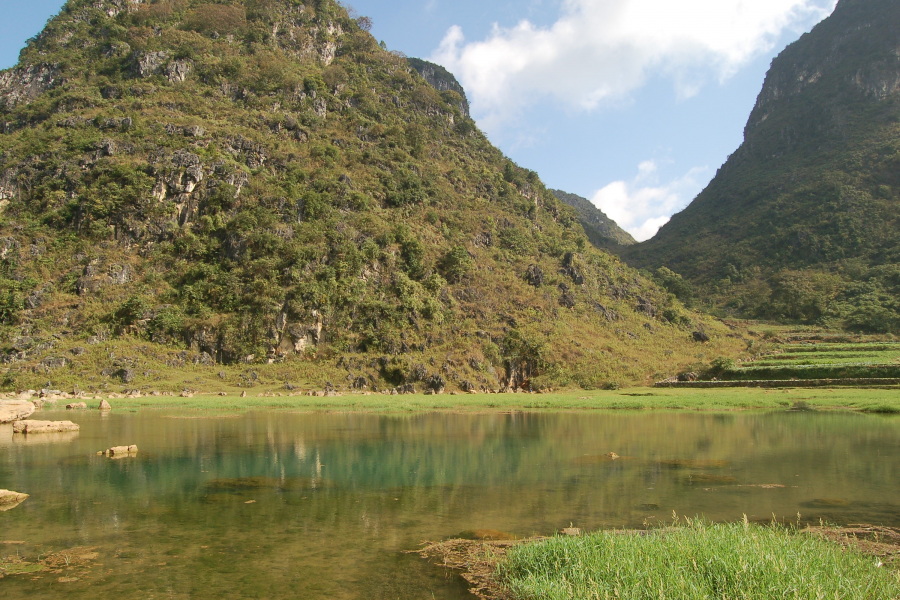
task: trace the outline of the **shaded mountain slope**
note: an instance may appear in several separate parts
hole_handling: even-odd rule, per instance
[[[581,225],[592,244],[601,248],[615,248],[619,246],[627,246],[637,243],[635,239],[589,200],[580,196],[559,190],[551,190],[555,197],[562,202],[572,207],[577,211]]]
[[[401,56],[387,52],[334,1],[257,0],[205,3],[196,1],[72,0],[22,52],[18,66],[0,74],[0,325],[7,387],[78,375],[98,386],[118,377],[135,388],[154,382],[153,371],[131,368],[148,352],[170,364],[295,364],[316,379],[316,364],[344,373],[335,384],[368,387],[404,384],[465,389],[639,381],[697,360],[689,335],[704,326],[716,345],[709,352],[734,353],[742,342],[724,336],[720,326],[686,311],[664,291],[607,253],[590,248],[573,211],[557,201],[534,173],[518,168],[495,149],[460,110],[458,92],[433,90]],[[105,348],[131,342],[130,357]]]
[[[840,0],[834,13],[775,58],[745,129],[744,143],[726,162],[709,185],[686,210],[674,216],[652,240],[622,252],[630,263],[641,266],[669,266],[700,286],[704,294],[722,308],[742,314],[836,325],[877,332],[900,331],[900,222],[900,3],[890,0]]]

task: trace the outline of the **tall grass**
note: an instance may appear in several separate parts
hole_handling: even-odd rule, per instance
[[[499,580],[519,599],[554,599],[691,600],[707,599],[746,600],[790,599],[795,600],[886,600],[900,598],[900,573],[884,566],[875,558],[845,549],[837,544],[781,526],[760,526],[747,523],[716,524],[695,520],[640,535],[601,532],[581,537],[559,537],[513,548],[498,570]]]

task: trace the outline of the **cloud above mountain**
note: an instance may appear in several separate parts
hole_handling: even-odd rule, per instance
[[[638,241],[644,241],[652,237],[662,225],[668,222],[671,215],[684,208],[700,190],[708,170],[707,166],[692,169],[683,176],[663,184],[658,183],[658,164],[652,160],[641,163],[638,168],[638,174],[632,181],[616,181],[597,191],[591,199],[594,204],[634,237]]]
[[[475,114],[486,128],[515,116],[519,109],[549,97],[566,106],[587,110],[622,101],[656,74],[670,79],[679,97],[691,97],[709,80],[724,79],[760,53],[769,50],[787,27],[807,27],[832,11],[835,0],[695,0],[688,2],[661,2],[657,0],[563,0],[558,21],[544,28],[525,20],[510,28],[495,27],[483,41],[467,41],[460,26],[452,26],[431,58],[458,75],[470,96]]]

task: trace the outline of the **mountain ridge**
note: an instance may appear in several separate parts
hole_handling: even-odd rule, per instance
[[[721,311],[739,315],[840,326],[871,332],[900,331],[900,307],[897,303],[900,237],[897,233],[898,180],[896,175],[900,157],[900,57],[900,5],[886,0],[840,0],[833,14],[784,50],[774,60],[746,125],[744,142],[728,159],[710,183],[684,211],[673,216],[652,240],[621,251],[628,263],[642,267],[667,266],[684,275]]]

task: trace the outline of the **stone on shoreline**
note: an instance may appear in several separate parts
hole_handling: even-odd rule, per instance
[[[83,409],[87,409],[87,404],[84,402],[78,402],[76,403],[71,403],[66,405],[66,409],[68,410]]]
[[[104,411],[111,410],[112,408],[108,401],[104,399],[105,400],[102,400],[99,406],[99,410]]]
[[[0,511],[6,511],[16,507],[29,497],[29,495],[8,490],[0,489]]]
[[[32,402],[25,400],[12,400],[10,401],[0,401],[0,423],[9,423],[18,421],[24,419],[33,414],[35,410],[35,406]]]
[[[80,426],[70,421],[19,421],[13,424],[13,433],[33,434],[38,433],[49,433],[72,432],[79,431]]]

